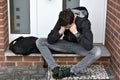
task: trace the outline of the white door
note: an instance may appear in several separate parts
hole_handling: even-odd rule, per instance
[[[106,12],[107,0],[80,0],[80,6],[84,6],[88,9],[89,13],[89,18],[91,22],[91,27],[93,32],[94,38],[94,43],[103,43],[104,45],[105,35],[105,30],[106,16]]]
[[[62,9],[63,5],[62,2],[63,4],[62,0],[30,0],[30,33],[28,34],[11,34],[9,30],[9,41],[11,41],[16,38],[20,36],[35,36],[40,38],[43,37],[47,37],[48,34],[54,26],[55,25],[58,18],[59,13]],[[80,6],[84,6],[87,7],[87,8],[89,12],[89,18],[91,22],[92,25],[91,26],[93,32],[94,38],[94,43],[103,43],[104,45],[105,30],[105,26],[106,12],[106,8],[107,0],[80,0]],[[10,28],[9,29],[10,31]]]
[[[38,34],[38,37],[47,37],[48,34],[54,26],[55,25],[58,18],[58,15],[59,13],[62,9],[62,0],[37,0],[37,18],[38,32],[37,30]]]

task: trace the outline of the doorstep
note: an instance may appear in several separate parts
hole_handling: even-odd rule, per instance
[[[105,46],[101,45],[96,45],[101,48],[102,53],[102,57],[110,57],[111,55],[107,48]],[[62,54],[58,52],[56,53],[54,53],[53,56],[79,56],[75,54],[71,54],[69,53],[70,54],[66,53],[68,54],[64,53],[66,54],[62,53]],[[12,52],[13,51],[8,50],[5,52],[5,56],[23,56],[21,55],[17,55]],[[38,53],[33,53],[29,55],[27,56],[42,56]]]
[[[20,66],[21,64],[26,65],[28,64],[24,63],[25,62],[26,62],[31,65],[37,65],[42,64],[43,66],[44,61],[41,55],[37,53],[34,53],[27,56],[17,55],[16,55],[12,52],[9,50],[8,49],[5,53],[6,60],[9,62],[11,61],[16,64],[17,64],[18,67],[20,62]],[[84,56],[80,56],[75,54],[72,54],[68,53],[70,54],[67,53],[53,52],[53,57],[54,57],[56,62],[60,65],[72,65],[76,64],[76,63],[84,58]],[[95,45],[98,46],[101,48],[102,52],[102,57],[93,63],[96,64],[102,64],[106,66],[110,66],[110,55],[111,57],[110,53],[105,46],[99,45]]]

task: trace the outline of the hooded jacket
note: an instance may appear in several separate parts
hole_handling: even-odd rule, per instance
[[[75,22],[77,29],[80,34],[78,37],[74,37],[76,36],[68,30],[65,30],[63,37],[64,40],[71,42],[78,43],[76,44],[80,45],[87,50],[91,50],[93,47],[93,35],[91,31],[91,24],[89,20],[88,19],[88,14],[89,16],[87,9],[84,7],[79,7],[72,9],[72,10],[74,14],[75,16],[76,14],[76,18]],[[47,39],[48,43],[53,44],[57,42],[61,37],[62,35],[59,34],[59,29],[60,31],[61,25],[59,24],[59,20],[58,20],[55,26],[48,35],[48,38]]]

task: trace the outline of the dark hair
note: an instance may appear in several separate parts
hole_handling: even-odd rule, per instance
[[[72,24],[74,19],[74,14],[73,13],[70,9],[66,9],[62,11],[61,11],[59,15],[59,23],[61,26],[65,26],[69,24]]]

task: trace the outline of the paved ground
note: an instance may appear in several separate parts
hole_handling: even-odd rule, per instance
[[[31,66],[33,67],[29,66],[25,66],[27,67],[1,67],[0,70],[0,80],[56,80],[52,78],[50,70],[49,69],[49,72],[47,68],[43,68],[42,66]],[[76,77],[71,77],[63,79],[61,80],[115,80],[113,74],[113,72],[109,69],[111,68],[104,68],[104,67],[100,65],[99,67],[99,65],[97,66],[88,67],[87,69],[83,70],[82,74],[81,74]],[[96,76],[100,77],[98,75],[102,76],[104,78],[99,79],[101,78],[96,78]],[[92,76],[89,76],[90,75]]]
[[[106,67],[102,65],[93,65],[89,66],[86,68],[82,70],[75,76],[66,77],[61,80],[115,80],[115,78],[112,71],[111,72],[111,68],[107,66]],[[49,69],[48,74],[48,80],[56,80],[52,78],[52,73]]]
[[[47,75],[46,72],[47,74],[47,69],[44,68],[40,66],[34,66],[32,67],[4,67],[0,68],[0,80],[47,80]]]

